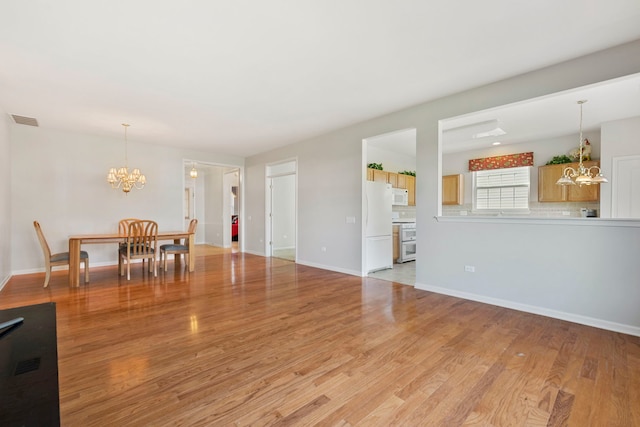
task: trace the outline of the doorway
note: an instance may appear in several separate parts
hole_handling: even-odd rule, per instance
[[[416,215],[415,184],[417,131],[414,127],[365,138],[362,145],[363,170],[363,200],[363,218],[362,269],[363,275],[413,286],[415,282],[416,261],[400,256],[409,243],[415,248],[415,236],[411,242],[400,237],[404,235],[400,229],[415,227]],[[388,202],[381,207],[374,204],[375,198],[371,197],[370,190],[371,184],[381,184],[388,184],[398,192],[405,191],[406,198],[392,198],[393,202]],[[381,251],[377,249],[372,253],[373,248],[367,245],[368,239],[381,239],[383,236],[386,240],[383,254],[386,261],[379,263],[380,267],[372,270],[370,260],[379,255]],[[386,226],[374,233],[370,225],[376,216],[369,213],[381,212],[383,206],[385,210],[384,218],[380,218],[379,224]],[[404,176],[413,173],[411,181],[414,185],[408,185],[410,178]],[[388,203],[392,204],[388,213]],[[369,179],[374,183],[368,183]]]
[[[266,252],[268,256],[279,258],[295,262],[296,258],[297,236],[296,209],[297,193],[296,173],[297,163],[295,159],[267,166],[267,204],[267,216],[268,223],[266,228],[267,232],[266,240],[267,244]]]
[[[196,234],[196,244],[213,246],[221,248],[231,248],[242,251],[242,225],[241,182],[242,168],[222,165],[184,160],[185,200],[184,216],[186,225],[193,218],[199,219]]]

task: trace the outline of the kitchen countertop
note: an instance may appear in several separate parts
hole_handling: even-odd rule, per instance
[[[393,220],[392,218],[392,223],[395,224],[410,223],[414,223],[416,222],[415,218],[394,218]]]

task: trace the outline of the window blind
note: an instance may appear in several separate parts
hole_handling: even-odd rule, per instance
[[[529,206],[530,167],[514,167],[516,168],[486,170],[474,172],[474,209],[479,210],[527,210]]]

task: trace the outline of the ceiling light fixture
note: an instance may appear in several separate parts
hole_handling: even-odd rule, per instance
[[[561,178],[559,178],[556,184],[561,185],[591,185],[603,183],[607,183],[608,179],[603,175],[599,166],[593,166],[586,168],[583,163],[583,152],[584,148],[582,128],[583,118],[583,104],[587,102],[587,100],[581,100],[576,102],[580,105],[579,144],[579,165],[577,170],[572,167],[566,167]]]
[[[117,169],[115,168],[110,168],[107,177],[107,181],[111,186],[114,189],[122,188],[123,192],[128,193],[134,188],[138,189],[142,189],[146,183],[146,178],[137,167],[130,174],[128,167],[128,152],[127,129],[130,125],[123,123],[125,138],[125,166]]]
[[[194,179],[196,179],[198,175],[198,172],[196,168],[195,167],[195,163],[196,162],[192,163],[192,169],[190,171],[190,177]]]

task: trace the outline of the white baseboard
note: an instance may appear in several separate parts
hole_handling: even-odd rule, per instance
[[[499,299],[471,293],[453,290],[436,286],[428,285],[416,282],[415,288],[436,293],[452,296],[464,299],[493,305],[525,312],[563,320],[575,323],[635,336],[640,336],[640,327],[623,324],[576,314],[563,312],[546,308],[519,303],[507,300]]]
[[[12,276],[10,275],[4,278],[3,279],[1,283],[0,281],[0,291],[1,291],[10,279]]]
[[[299,264],[312,267],[341,273],[358,276],[358,277],[362,277],[361,272],[359,271],[347,269],[337,268],[332,266],[328,266],[320,264],[305,261],[301,260],[297,260],[296,263]]]
[[[19,275],[39,273],[44,273],[45,271],[44,267],[39,268],[18,270],[12,272],[12,276]],[[90,261],[90,269],[96,267],[115,266],[119,265],[117,261],[108,261],[98,262]],[[68,266],[57,266],[53,268],[53,271],[61,271],[68,270]],[[137,263],[142,262],[141,258],[140,260],[132,260],[132,263]],[[84,270],[81,264],[81,272]]]
[[[253,255],[265,257],[266,256],[264,252],[254,251],[245,249],[243,252],[248,253]]]

